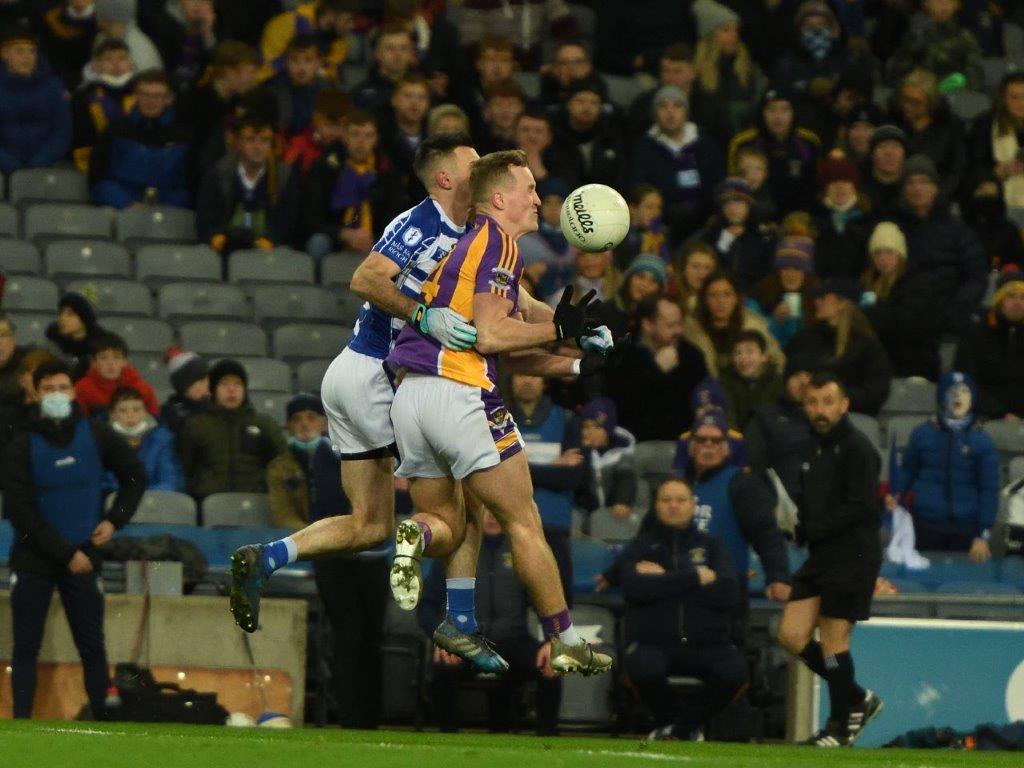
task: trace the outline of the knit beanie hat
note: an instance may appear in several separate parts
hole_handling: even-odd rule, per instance
[[[226,376],[232,375],[238,377],[246,388],[248,387],[248,378],[246,370],[237,360],[227,358],[219,361],[209,369],[209,384],[211,392],[215,392],[220,380]]]
[[[879,143],[890,140],[894,140],[900,143],[906,152],[909,147],[908,140],[905,132],[896,126],[889,124],[876,127],[870,139],[870,151],[873,153]]]
[[[86,328],[87,332],[91,332],[97,324],[97,318],[95,309],[91,303],[82,294],[74,292],[67,292],[58,300],[58,310],[69,309],[79,317]]]
[[[927,156],[922,154],[918,154],[910,157],[906,162],[904,166],[904,181],[908,180],[915,175],[925,175],[936,185],[940,185],[940,178],[935,163]]]
[[[856,167],[842,152],[834,151],[822,160],[818,168],[817,183],[820,191],[825,191],[831,182],[842,181],[851,182],[858,190],[860,186],[860,177]]]
[[[710,407],[703,412],[700,416],[695,419],[691,429],[691,434],[695,433],[699,428],[706,426],[716,427],[720,430],[723,436],[728,436],[728,425],[725,413],[723,409],[718,407]]]
[[[136,0],[95,0],[95,13],[98,18],[111,22],[126,24],[135,21],[137,11]]]
[[[819,368],[812,356],[798,354],[787,354],[783,377],[785,380],[794,375],[800,372],[814,374]]]
[[[696,22],[698,38],[703,38],[719,28],[728,24],[741,21],[739,15],[729,8],[712,0],[696,0],[692,6],[692,12]]]
[[[868,242],[868,253],[871,254],[879,250],[890,249],[896,251],[904,261],[907,257],[907,247],[905,235],[894,222],[880,222],[874,229]]]
[[[639,254],[630,264],[623,275],[624,282],[628,281],[631,276],[637,273],[644,272],[651,274],[658,282],[661,289],[665,288],[667,281],[667,273],[665,264],[658,256],[648,253]]]
[[[743,200],[749,203],[753,203],[753,194],[751,188],[747,182],[740,177],[732,176],[719,183],[715,190],[715,198],[720,207],[727,201],[736,199]]]
[[[815,241],[809,236],[789,236],[781,239],[776,246],[774,257],[774,269],[780,269],[786,267],[794,268],[810,275],[814,270]]]
[[[680,105],[689,112],[689,101],[687,96],[678,86],[666,85],[658,89],[655,93],[651,103],[651,108],[652,118],[656,118],[657,109],[661,102],[667,100]]]
[[[827,3],[820,0],[807,0],[799,6],[794,18],[796,27],[800,28],[805,20],[816,17],[824,19],[833,27],[838,26],[838,21],[834,13]]]
[[[298,413],[305,411],[311,411],[324,417],[325,413],[321,399],[317,396],[308,392],[300,392],[292,397],[288,402],[286,406],[286,418],[290,419]]]
[[[992,306],[997,307],[1009,294],[1024,291],[1024,273],[1018,269],[1006,271],[998,278],[992,300]]]
[[[865,122],[872,126],[878,126],[882,119],[882,114],[878,107],[871,103],[863,102],[854,106],[848,114],[844,122],[848,128],[859,122]]]
[[[579,93],[592,93],[596,95],[603,101],[605,99],[607,89],[603,80],[597,74],[592,75],[571,80],[566,89],[566,100]]]
[[[695,416],[699,416],[706,410],[715,408],[726,409],[728,401],[727,393],[719,380],[709,375],[700,381],[691,393],[691,407]]]
[[[601,397],[589,401],[582,409],[580,416],[583,421],[594,421],[597,425],[603,427],[609,434],[610,438],[617,428],[617,409],[614,401],[609,398]]]
[[[208,367],[205,361],[196,353],[184,350],[177,346],[170,346],[165,352],[164,358],[171,383],[178,395],[184,395],[188,388],[208,375]]]

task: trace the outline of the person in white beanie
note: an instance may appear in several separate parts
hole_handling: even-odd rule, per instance
[[[164,357],[171,383],[175,391],[161,406],[160,421],[177,436],[186,419],[205,410],[209,403],[210,393],[207,363],[196,353],[184,350],[176,346],[171,346],[166,351]]]
[[[149,69],[163,69],[163,61],[157,48],[150,38],[136,24],[137,8],[137,0],[95,0],[95,11],[99,32],[96,38],[96,45],[108,38],[122,39],[128,46],[136,71],[143,71]]]

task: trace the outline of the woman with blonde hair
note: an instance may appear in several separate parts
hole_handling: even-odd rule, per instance
[[[847,277],[837,276],[823,281],[814,292],[816,322],[807,325],[796,334],[786,346],[786,355],[810,361],[814,370],[828,370],[840,378],[850,398],[850,411],[876,416],[888,396],[892,375],[892,369],[885,349],[875,334],[870,322],[858,306],[863,294],[857,282]]]

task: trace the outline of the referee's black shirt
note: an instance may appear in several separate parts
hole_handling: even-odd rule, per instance
[[[805,455],[801,469],[802,501],[799,512],[802,536],[811,551],[817,550],[847,557],[881,559],[880,527],[881,503],[877,493],[881,463],[878,453],[866,437],[852,425],[848,417],[844,415],[831,431],[824,435],[816,435],[817,439]]]

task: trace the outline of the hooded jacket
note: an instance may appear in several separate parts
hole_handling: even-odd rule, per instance
[[[147,411],[154,416],[158,416],[160,412],[160,405],[153,388],[131,364],[126,364],[123,369],[119,378],[115,380],[104,379],[93,365],[84,376],[75,383],[76,398],[83,413],[88,416],[94,416],[107,409],[114,391],[119,387],[130,387],[142,395]]]
[[[185,492],[185,480],[177,453],[177,449],[174,435],[162,425],[153,425],[144,435],[140,444],[135,451],[145,470],[147,491],[169,491],[181,493]],[[108,471],[105,488],[115,490],[119,487],[116,476]]]
[[[87,320],[83,318],[86,325],[86,336],[80,340],[73,339],[61,334],[56,320],[49,324],[45,331],[45,336],[48,341],[52,342],[69,361],[73,369],[73,377],[76,381],[81,379],[89,370],[91,366],[92,345],[96,339],[106,334],[105,330],[94,321],[89,325]]]
[[[71,143],[72,126],[69,96],[59,78],[52,74],[45,59],[40,58],[33,73],[26,78],[12,74],[5,65],[0,64],[0,172],[7,176],[22,168],[50,167],[67,154]]]
[[[937,392],[939,414],[913,430],[903,454],[898,476],[892,484],[894,493],[901,494],[909,492],[913,494],[912,512],[915,518],[934,526],[947,528],[949,532],[966,533],[979,537],[993,525],[998,507],[999,491],[999,456],[992,438],[976,423],[972,408],[968,423],[963,429],[953,429],[942,415],[946,394],[954,384],[965,383],[971,391],[972,405],[978,393],[971,377],[960,373],[950,373],[942,377]]]

